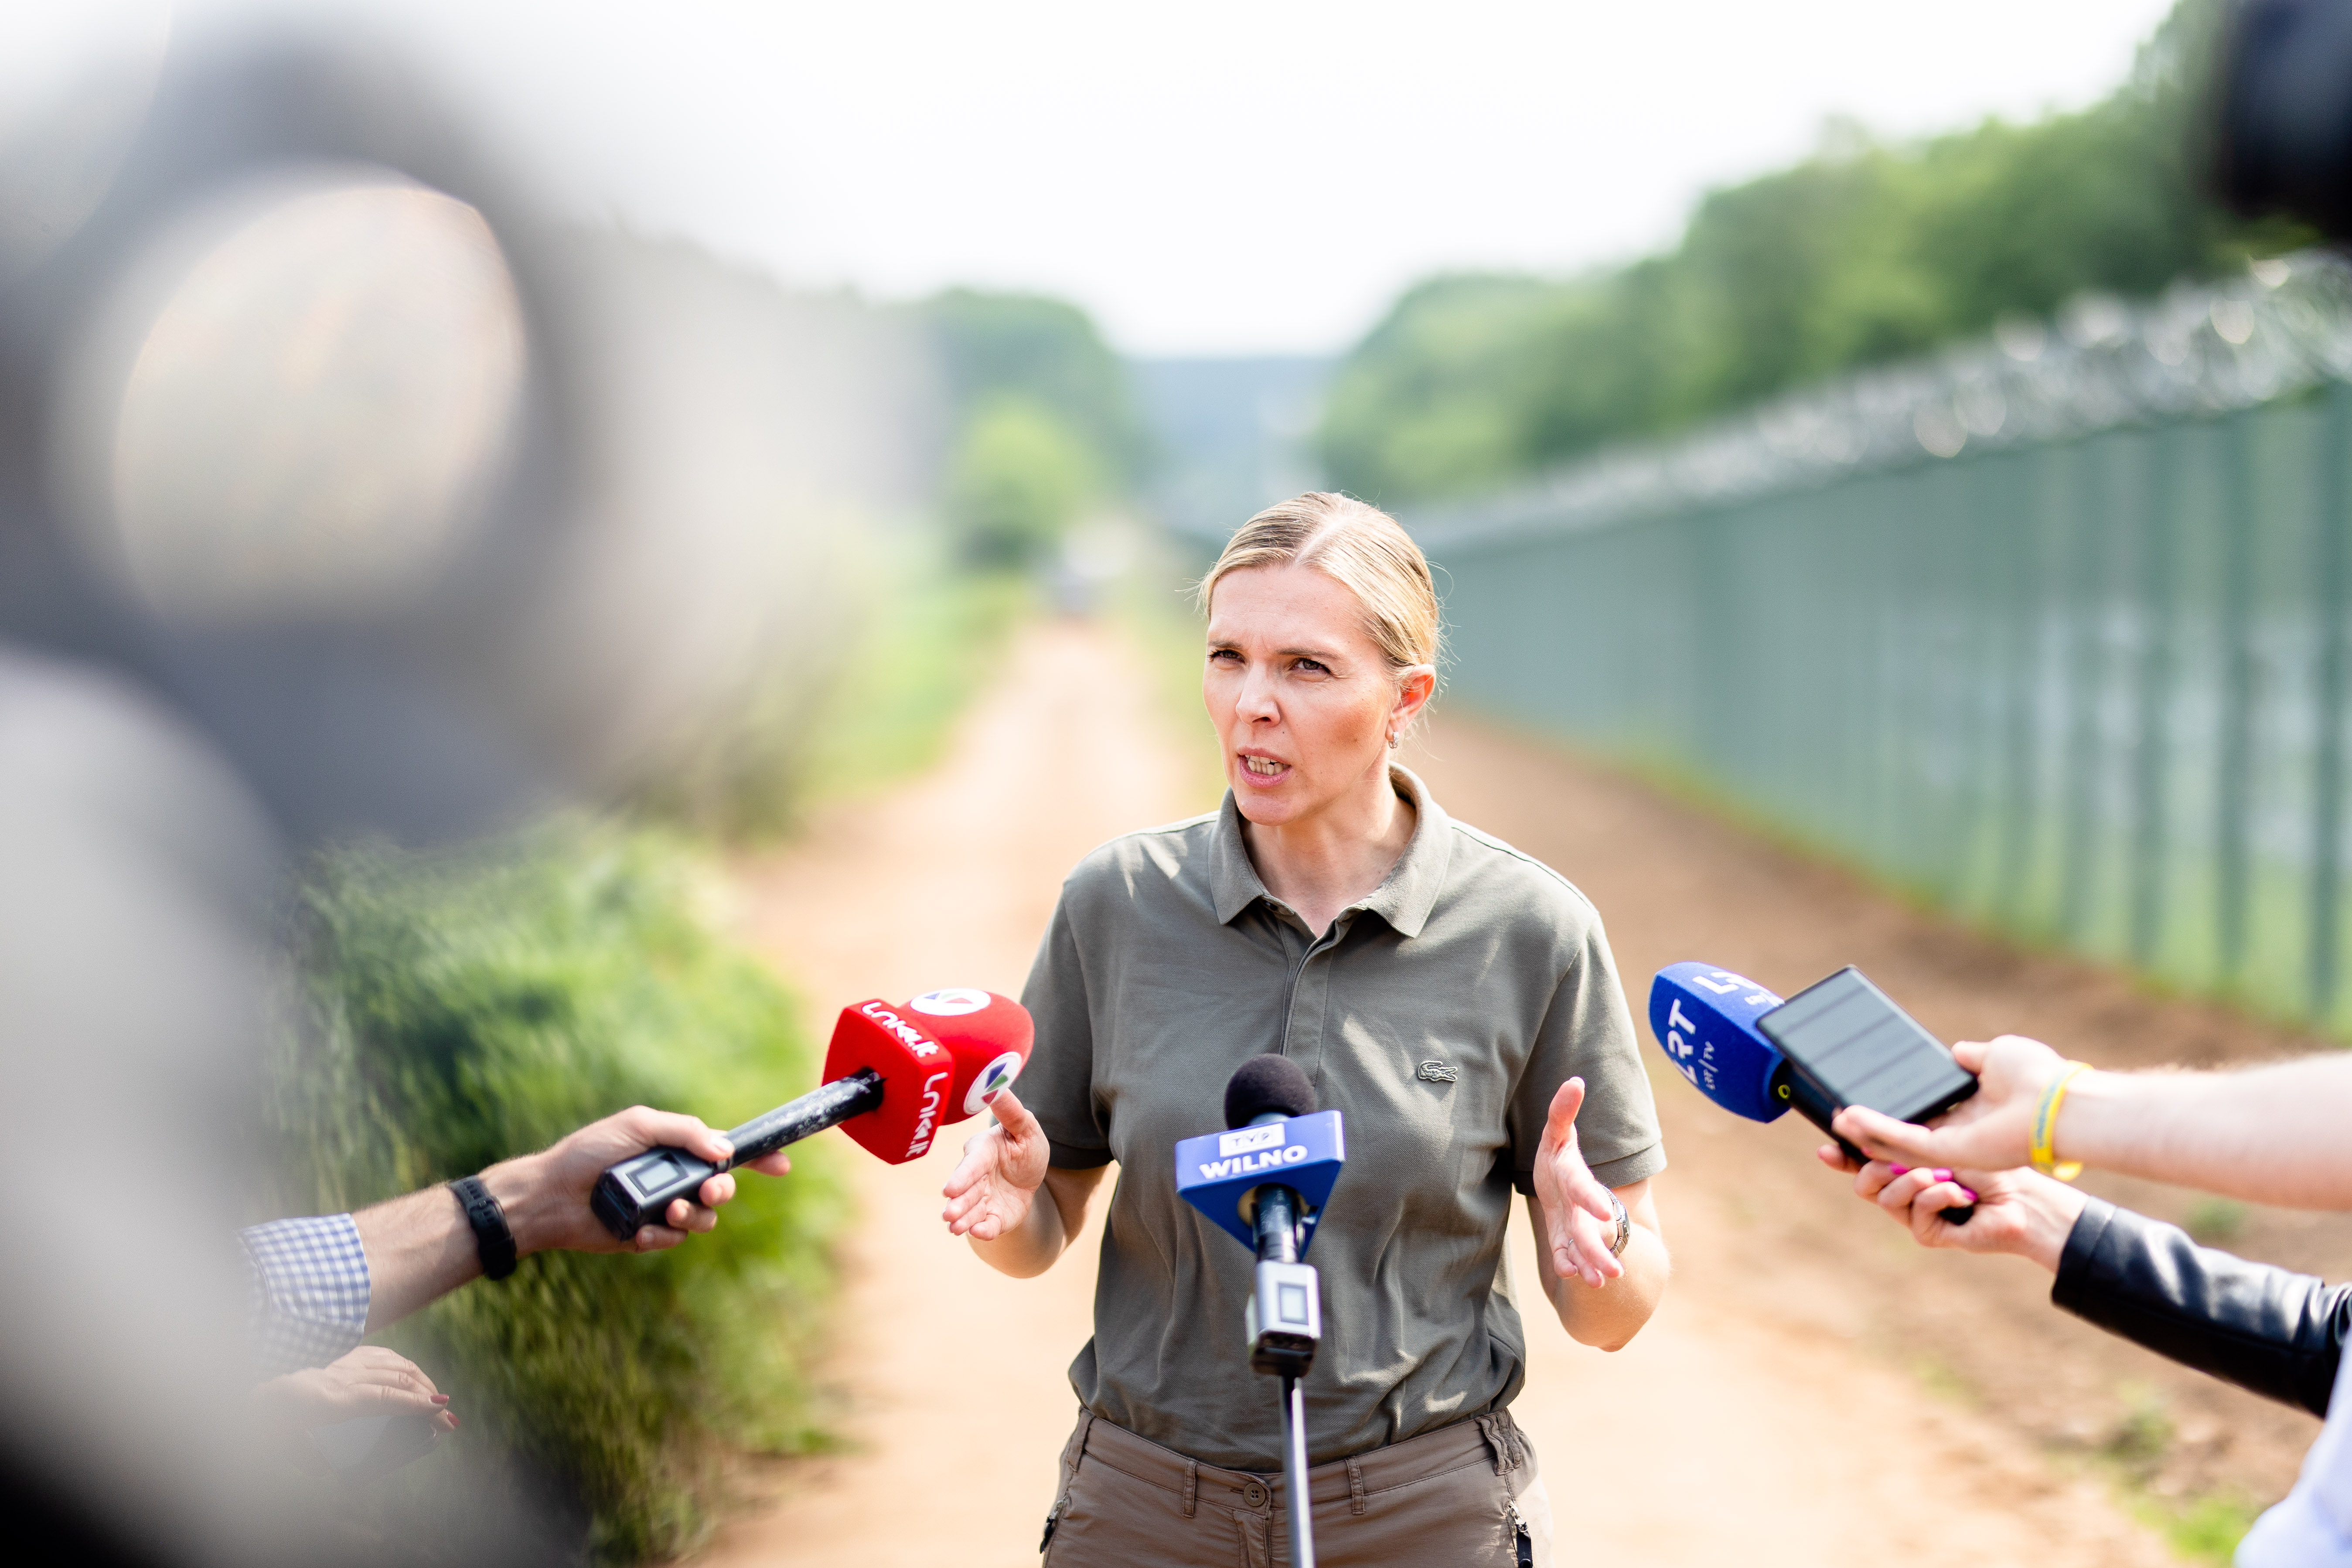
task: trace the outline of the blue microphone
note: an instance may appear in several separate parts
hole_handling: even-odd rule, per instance
[[[1674,1068],[1709,1100],[1738,1115],[1760,1122],[1772,1122],[1792,1107],[1836,1142],[1849,1158],[1861,1164],[1870,1156],[1835,1133],[1831,1124],[1839,1108],[1807,1074],[1798,1071],[1759,1027],[1759,1020],[1784,1005],[1784,998],[1746,977],[1718,966],[1690,961],[1667,965],[1654,975],[1647,1006],[1652,1031]],[[1962,1225],[1973,1215],[1973,1205],[1944,1210],[1947,1220]]]
[[[1757,1018],[1783,1004],[1781,996],[1732,971],[1694,961],[1674,963],[1656,973],[1649,996],[1649,1019],[1654,1035],[1676,1069],[1706,1096],[1735,1114],[1764,1123],[1776,1120],[1795,1102],[1797,1078],[1780,1051],[1756,1027]]]
[[[1268,1054],[1243,1065],[1227,1086],[1227,1131],[1182,1140],[1174,1150],[1179,1194],[1245,1247],[1256,1251],[1259,1238],[1255,1210],[1262,1189],[1287,1189],[1298,1198],[1297,1252],[1302,1257],[1310,1244],[1320,1212],[1339,1174],[1346,1155],[1339,1111],[1316,1111],[1313,1088],[1303,1070],[1286,1058]]]

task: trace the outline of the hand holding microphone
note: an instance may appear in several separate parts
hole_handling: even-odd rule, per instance
[[[708,1198],[725,1171],[772,1156],[785,1145],[835,1125],[887,1163],[903,1163],[929,1152],[939,1128],[978,1113],[1024,1066],[1034,1040],[1033,1021],[1018,1002],[968,986],[931,991],[899,1005],[875,999],[844,1008],[828,1048],[822,1086],[719,1137],[705,1136],[697,1148],[665,1144],[610,1166],[596,1182],[591,1205],[597,1218],[614,1237],[632,1238],[698,1194]]]

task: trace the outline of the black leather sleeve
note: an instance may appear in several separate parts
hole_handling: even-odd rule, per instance
[[[2352,1322],[2352,1286],[2329,1287],[2320,1279],[2197,1246],[2180,1230],[2092,1197],[2068,1236],[2052,1292],[2053,1304],[2162,1355],[2262,1394],[2326,1415],[2348,1322]]]

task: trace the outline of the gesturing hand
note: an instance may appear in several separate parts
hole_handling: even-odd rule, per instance
[[[254,1389],[255,1405],[266,1417],[290,1429],[305,1429],[364,1416],[411,1413],[426,1416],[442,1431],[454,1430],[458,1423],[430,1378],[415,1363],[385,1348],[362,1345],[326,1367],[307,1369],[268,1380]]]
[[[1617,1211],[1608,1189],[1592,1174],[1580,1155],[1574,1122],[1586,1091],[1581,1078],[1570,1078],[1559,1087],[1550,1106],[1534,1171],[1535,1193],[1542,1212],[1554,1274],[1563,1279],[1573,1273],[1596,1289],[1624,1272],[1622,1263],[1609,1250],[1615,1235]]]
[[[963,1157],[942,1188],[948,1202],[942,1215],[951,1234],[992,1242],[1023,1225],[1047,1171],[1050,1150],[1042,1127],[1009,1088],[996,1092],[990,1103],[998,1123],[968,1141]]]
[[[2064,1064],[2056,1051],[2038,1041],[2011,1034],[1989,1042],[1962,1042],[1953,1047],[1955,1059],[1980,1079],[1978,1090],[1928,1127],[1905,1123],[1866,1107],[1850,1106],[1833,1120],[1835,1132],[1878,1159],[1915,1166],[2002,1171],[2029,1163],[2032,1122],[2044,1092]]]

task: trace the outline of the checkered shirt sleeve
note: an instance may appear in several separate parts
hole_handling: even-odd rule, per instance
[[[247,1332],[259,1375],[268,1378],[302,1368],[326,1365],[359,1345],[364,1334],[372,1285],[366,1258],[352,1215],[341,1215],[284,1219],[246,1228],[239,1233],[250,1276]]]

